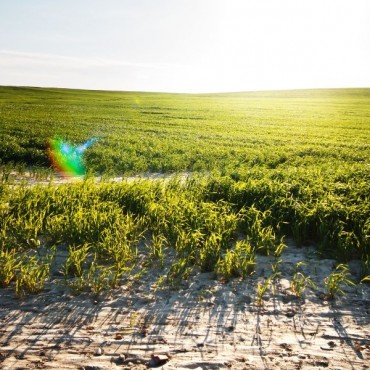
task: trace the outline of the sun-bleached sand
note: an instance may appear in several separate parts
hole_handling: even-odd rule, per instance
[[[270,288],[261,307],[256,304],[256,283],[271,274],[272,257],[259,256],[255,275],[244,280],[235,279],[227,283],[217,281],[211,273],[202,273],[195,271],[188,281],[183,281],[178,290],[156,289],[156,282],[163,270],[150,270],[139,279],[128,279],[117,289],[95,297],[87,292],[75,297],[63,284],[63,279],[56,270],[42,293],[17,299],[12,288],[0,289],[0,368],[6,370],[19,369],[144,369],[150,367],[166,369],[332,369],[370,369],[370,285],[356,287],[345,287],[346,294],[333,300],[325,300],[323,280],[331,271],[334,261],[317,257],[313,248],[296,248],[291,242],[282,255],[281,274]],[[317,285],[316,290],[306,289],[304,299],[298,299],[289,294],[289,284],[295,263],[302,260],[308,263],[303,269],[305,275],[310,275]],[[358,273],[358,265],[354,262],[350,264],[354,276]],[[57,258],[63,258],[64,250],[57,251]]]

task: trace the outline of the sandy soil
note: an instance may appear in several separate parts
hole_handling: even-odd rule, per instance
[[[9,180],[10,184],[18,185],[23,183],[28,186],[39,185],[44,185],[53,184],[55,185],[76,183],[84,181],[84,176],[65,176],[55,173],[52,175],[48,174],[47,176],[41,177],[33,175],[29,172],[25,172],[25,173],[21,175],[14,171],[9,174]],[[125,181],[127,182],[131,182],[139,180],[167,180],[171,179],[176,176],[182,181],[184,181],[192,174],[189,172],[184,172],[176,174],[168,174],[148,172],[140,174],[131,176],[122,176],[112,177],[106,178],[98,176],[94,177],[94,181],[98,183],[102,181],[117,182]],[[0,173],[0,179],[1,177],[1,171]]]
[[[0,369],[83,369],[87,370],[110,369],[144,369],[155,366],[162,369],[337,369],[370,369],[370,286],[345,288],[347,295],[328,302],[322,294],[324,277],[330,273],[334,260],[318,260],[312,248],[299,249],[290,244],[282,256],[281,275],[266,296],[263,307],[256,306],[255,288],[258,281],[271,274],[271,257],[259,257],[255,275],[243,281],[238,279],[225,283],[215,280],[211,274],[197,272],[188,281],[184,281],[179,290],[155,289],[155,282],[163,271],[152,271],[138,280],[127,281],[118,289],[97,298],[86,293],[75,297],[63,286],[61,277],[57,271],[42,293],[17,300],[12,289],[0,289]],[[316,290],[306,290],[304,299],[296,299],[289,295],[289,283],[295,263],[303,259],[308,263],[304,270],[318,285]],[[355,262],[351,264],[353,274],[357,272],[358,266]],[[65,251],[60,250],[58,258],[62,258]]]

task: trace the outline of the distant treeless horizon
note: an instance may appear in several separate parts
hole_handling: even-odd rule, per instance
[[[303,93],[311,91],[316,93],[321,91],[325,93],[332,91],[341,91],[346,92],[359,90],[357,91],[370,91],[370,87],[330,87],[308,88],[294,88],[290,89],[286,88],[276,89],[255,90],[223,91],[199,92],[187,92],[165,91],[161,91],[149,90],[145,91],[141,90],[125,90],[97,88],[62,87],[54,86],[42,86],[20,85],[0,85],[0,88],[32,89],[49,90],[64,90],[79,91],[79,90],[88,92],[117,93],[144,94],[152,94],[187,95],[239,95],[264,94],[273,93],[280,94],[278,93],[301,92]]]
[[[0,3],[0,85],[68,88],[98,90],[189,93],[211,93],[322,88],[355,88],[370,87],[370,23],[367,18],[370,13],[370,2],[366,0],[328,0],[324,2],[317,0],[248,1],[238,0],[109,0],[105,1],[89,0],[54,2],[43,0],[15,0]]]

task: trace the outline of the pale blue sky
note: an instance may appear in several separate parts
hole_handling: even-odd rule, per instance
[[[329,87],[370,87],[370,0],[151,0],[0,0],[0,85],[46,86],[99,89],[186,92],[242,91],[274,89]]]

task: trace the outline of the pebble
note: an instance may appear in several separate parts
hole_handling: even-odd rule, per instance
[[[98,347],[95,351],[95,356],[100,356],[104,353],[103,352],[102,348]]]
[[[169,359],[170,358],[166,355],[160,354],[156,355],[152,354],[151,359],[148,364],[150,368],[151,367],[157,367],[165,364]]]
[[[295,316],[296,315],[296,311],[292,309],[289,309],[286,314],[287,317],[290,318]]]

